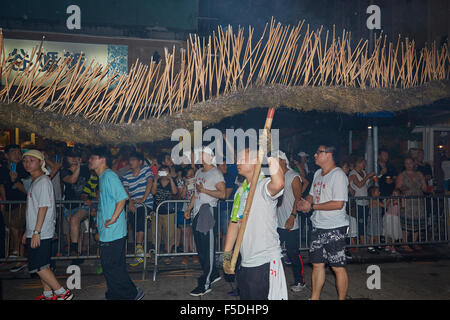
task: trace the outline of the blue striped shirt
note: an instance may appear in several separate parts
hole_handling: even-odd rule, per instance
[[[143,166],[140,170],[139,174],[135,178],[131,169],[122,177],[122,181],[124,188],[128,189],[128,192],[132,200],[140,199],[144,197],[148,179],[154,177],[151,170],[148,166]],[[145,202],[145,205],[151,208],[153,205],[153,197],[150,192]],[[135,204],[136,207],[143,205],[141,204]]]

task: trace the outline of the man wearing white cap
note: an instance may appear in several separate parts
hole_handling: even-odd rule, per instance
[[[218,271],[216,267],[215,258],[216,237],[214,227],[216,223],[215,219],[218,199],[225,199],[226,195],[225,181],[223,175],[217,168],[213,151],[208,147],[204,147],[201,152],[202,168],[196,172],[195,177],[196,190],[185,213],[185,220],[192,218],[192,226],[194,233],[194,238],[198,253],[199,258],[203,273],[198,280],[198,286],[189,294],[193,296],[201,296],[211,291],[211,285],[221,279]]]
[[[72,292],[60,285],[50,267],[51,257],[51,242],[54,235],[56,215],[54,192],[52,183],[49,177],[47,176],[48,172],[45,168],[44,154],[37,150],[29,150],[23,156],[23,162],[25,170],[30,173],[33,180],[27,195],[26,224],[26,230],[22,240],[29,247],[28,258],[28,267],[30,273],[37,273],[41,280],[44,291],[42,295],[36,298],[38,300],[71,300],[73,296]]]
[[[272,152],[272,157],[279,158],[280,167],[284,174],[285,180],[284,193],[279,199],[277,207],[278,226],[277,230],[280,237],[280,241],[285,243],[288,257],[292,264],[295,283],[290,289],[295,292],[302,291],[305,287],[304,272],[303,261],[299,251],[299,224],[297,214],[297,205],[301,198],[302,190],[302,180],[299,174],[289,167],[289,162],[285,154],[281,151]]]

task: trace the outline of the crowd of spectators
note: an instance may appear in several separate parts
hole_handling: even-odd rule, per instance
[[[436,183],[431,165],[424,162],[424,153],[422,149],[412,148],[403,158],[403,165],[397,168],[392,164],[388,150],[382,149],[378,153],[377,172],[366,172],[366,160],[360,157],[353,160],[343,161],[341,166],[348,176],[349,182],[349,195],[356,198],[354,202],[350,201],[347,210],[349,214],[351,232],[350,236],[352,244],[368,244],[368,252],[377,254],[382,250],[396,254],[398,248],[404,252],[421,251],[422,247],[415,243],[425,240],[425,228],[433,227],[432,206],[435,205],[435,217],[442,218],[438,223],[443,221],[439,205],[432,204],[432,200],[423,198],[425,196],[430,196],[436,193]],[[437,189],[449,193],[448,184],[444,178],[444,184]],[[445,174],[448,160],[444,159],[442,163],[442,169]],[[357,197],[371,197],[361,199]]]
[[[389,151],[382,149],[379,153],[376,172],[366,172],[366,160],[361,157],[348,159],[339,163],[349,179],[349,195],[353,197],[373,197],[369,199],[357,199],[347,205],[350,222],[350,245],[367,244],[369,253],[377,253],[382,250],[395,253],[397,244],[406,252],[422,249],[417,245],[411,246],[397,242],[417,242],[420,234],[427,225],[425,203],[419,200],[383,199],[378,197],[420,196],[433,194],[433,168],[424,162],[423,149],[411,149],[404,159],[402,168],[394,167],[389,158]],[[190,200],[194,191],[194,176],[199,167],[194,161],[194,156],[179,165],[175,165],[169,153],[160,152],[156,154],[142,148],[138,149],[132,146],[123,146],[116,154],[111,169],[118,174],[128,195],[128,222],[134,244],[135,258],[131,265],[136,267],[143,262],[144,250],[144,222],[148,217],[151,225],[151,247],[156,243],[160,244],[159,252],[178,252],[189,253],[195,251],[191,221],[184,218],[187,203],[179,205],[166,204],[158,205],[167,200]],[[67,147],[56,145],[44,149],[45,160],[55,191],[55,200],[73,201],[60,206],[61,219],[58,223],[62,230],[60,241],[54,242],[64,244],[58,249],[56,243],[54,250],[70,256],[82,256],[87,253],[89,241],[85,239],[93,231],[95,238],[95,221],[99,188],[98,177],[88,167],[89,148]],[[17,145],[9,145],[5,149],[0,162],[0,200],[24,201],[32,181],[22,166],[22,154],[25,150]],[[8,206],[0,205],[0,257],[23,257],[24,248],[20,241],[25,225],[25,205],[19,203]],[[317,168],[311,156],[302,151],[289,156],[289,161],[302,180],[302,195],[308,194],[313,175]],[[223,174],[226,185],[226,200],[232,200],[242,180],[238,175],[235,164],[219,164],[218,168]],[[218,224],[219,246],[223,247],[232,205],[221,205]],[[443,190],[448,191],[450,187],[450,162],[448,158],[441,162],[444,175]],[[310,225],[308,214],[299,214],[300,229]],[[5,231],[7,227],[10,232],[10,245],[6,249]],[[154,211],[159,206],[158,227],[153,221]],[[20,262],[10,270],[16,272],[24,268],[25,264]],[[190,256],[183,256],[182,264],[187,264]],[[72,263],[82,263],[81,259],[75,259]],[[165,259],[165,263],[170,263],[170,259]]]

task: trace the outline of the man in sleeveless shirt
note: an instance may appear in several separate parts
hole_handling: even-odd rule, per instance
[[[300,201],[302,192],[302,180],[299,174],[290,168],[286,154],[281,151],[277,151],[272,154],[272,156],[278,158],[282,172],[284,173],[285,185],[283,194],[279,199],[277,207],[278,226],[277,231],[280,236],[280,241],[285,243],[288,257],[291,262],[295,283],[290,288],[292,292],[301,292],[305,287],[303,261],[299,251],[299,223],[297,215],[297,203]]]

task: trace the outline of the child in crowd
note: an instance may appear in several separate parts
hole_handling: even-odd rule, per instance
[[[400,208],[404,206],[403,200],[393,198],[387,201],[387,208],[386,213],[383,218],[383,234],[386,238],[386,243],[390,244],[402,239],[402,232],[400,220],[399,216]],[[384,248],[386,252],[396,253],[397,252],[394,245],[388,245]],[[394,189],[392,196],[397,197],[401,196],[401,191],[398,189]]]
[[[369,218],[367,230],[368,235],[371,237],[371,244],[373,245],[367,248],[369,253],[378,253],[376,249],[372,246],[379,243],[380,243],[379,239],[382,234],[382,212],[384,205],[378,197],[380,196],[380,191],[378,187],[373,186],[368,189],[369,196],[373,198],[369,202]]]

